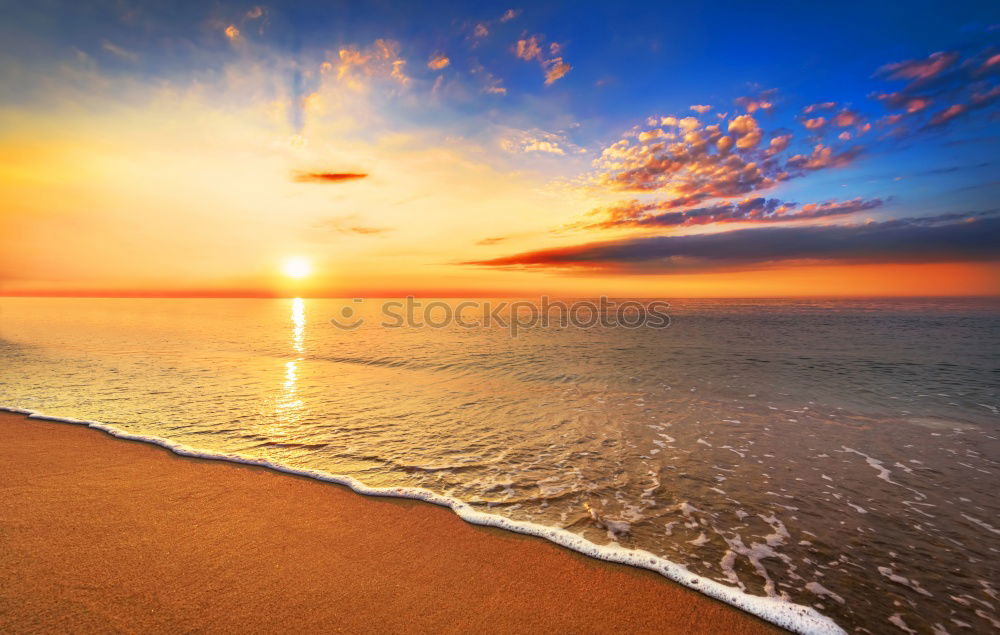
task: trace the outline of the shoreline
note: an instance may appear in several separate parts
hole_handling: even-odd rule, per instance
[[[772,625],[648,571],[600,561],[537,538],[463,522],[451,510],[406,499],[362,496],[343,487],[258,466],[180,456],[150,443],[119,443],[99,430],[0,411],[0,489],[0,551],[10,558],[0,572],[0,625],[12,630],[47,628],[148,630],[194,624],[212,630],[251,627],[259,631],[293,627],[356,630],[518,630],[567,629],[592,631],[608,629],[749,633],[780,632]]]

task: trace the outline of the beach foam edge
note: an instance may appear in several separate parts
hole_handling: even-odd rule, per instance
[[[346,486],[360,495],[414,499],[451,509],[459,518],[471,524],[491,527],[540,538],[593,558],[653,571],[672,581],[786,629],[804,635],[842,634],[846,632],[832,620],[812,608],[778,598],[753,595],[691,572],[684,566],[643,550],[629,549],[616,544],[598,545],[566,530],[508,518],[475,510],[467,503],[423,488],[401,487],[371,487],[352,477],[333,474],[325,471],[295,468],[259,458],[199,450],[161,437],[131,433],[102,422],[55,416],[20,408],[0,406],[0,411],[24,415],[28,418],[81,425],[102,431],[113,437],[160,446],[180,456],[262,467],[279,472]]]

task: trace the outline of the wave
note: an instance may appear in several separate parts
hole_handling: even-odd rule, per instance
[[[451,509],[459,517],[470,524],[493,527],[545,539],[556,544],[594,558],[653,571],[677,583],[735,607],[788,630],[805,635],[846,634],[833,620],[811,608],[778,598],[752,595],[691,572],[684,566],[643,550],[629,549],[616,544],[598,545],[566,530],[508,518],[476,510],[463,501],[422,488],[406,487],[371,487],[352,477],[333,474],[325,471],[295,468],[259,458],[203,451],[160,437],[130,433],[105,423],[49,415],[25,409],[0,406],[0,411],[25,415],[29,418],[82,425],[99,430],[117,438],[148,443],[162,447],[180,456],[223,461],[267,468],[275,471],[346,486],[360,495],[414,499]]]

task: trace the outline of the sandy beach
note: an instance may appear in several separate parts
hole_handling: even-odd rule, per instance
[[[91,428],[0,414],[0,631],[266,631],[291,630],[423,632],[602,631],[776,633],[777,628],[650,573],[596,561],[540,540],[465,523],[449,511],[420,502],[362,497],[342,487],[254,467],[180,457],[156,446],[116,439]]]

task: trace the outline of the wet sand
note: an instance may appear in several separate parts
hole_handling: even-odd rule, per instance
[[[181,457],[154,445],[121,440],[79,425],[33,420],[16,414],[0,413],[0,632],[72,630],[76,632],[147,631],[541,632],[567,632],[772,633],[781,631],[757,619],[651,573],[597,561],[539,539],[467,524],[448,510],[417,501],[362,497],[347,488],[251,466]]]

